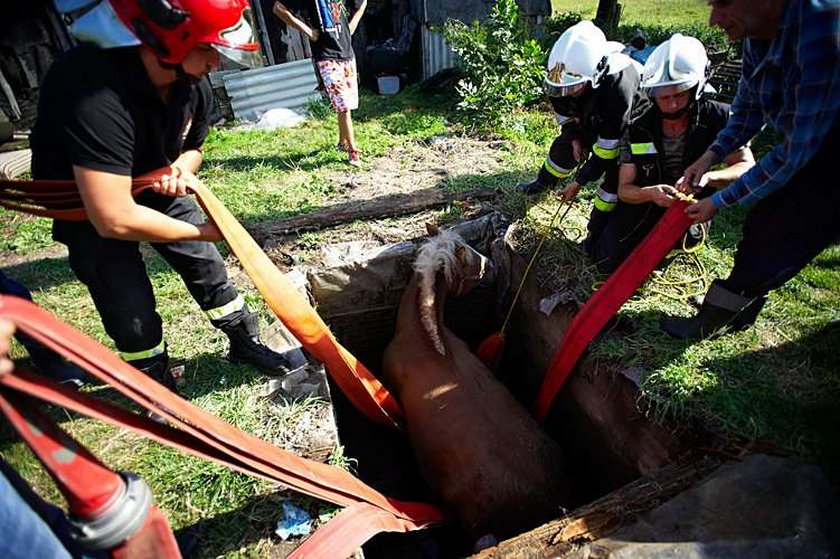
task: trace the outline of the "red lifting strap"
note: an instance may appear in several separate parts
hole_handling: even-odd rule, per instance
[[[16,297],[0,296],[0,315],[12,321],[22,331],[115,389],[143,408],[163,417],[167,424],[160,424],[88,395],[62,386],[46,378],[19,370],[0,377],[1,386],[131,430],[156,441],[222,464],[241,472],[284,484],[297,491],[341,506],[368,505],[352,509],[366,512],[360,516],[339,515],[352,526],[349,531],[360,535],[345,542],[320,534],[336,557],[350,555],[357,546],[359,537],[383,531],[405,532],[443,523],[444,515],[440,509],[429,504],[399,501],[386,497],[342,469],[302,458],[237,429],[176,395],[125,362],[99,343],[63,323],[31,302]],[[342,523],[329,523],[324,527],[341,535],[349,529]],[[375,528],[364,525],[371,515],[368,506],[377,510]]]
[[[537,419],[544,422],[557,395],[564,385],[578,360],[590,342],[633,294],[685,233],[692,222],[683,212],[690,202],[675,200],[654,228],[580,310],[569,325],[551,361],[548,372],[541,385],[535,403],[534,412]]]
[[[357,409],[373,421],[400,429],[403,416],[402,409],[397,401],[369,370],[338,342],[327,326],[304,297],[266,255],[245,229],[209,189],[202,185],[194,189],[194,194],[207,215],[216,225],[271,309],[308,351],[324,364],[331,377]],[[41,216],[65,220],[86,220],[86,214],[76,184],[71,181],[40,181],[0,180],[0,206]],[[166,168],[135,178],[132,183],[134,196],[149,188],[162,174],[171,174],[173,170]]]

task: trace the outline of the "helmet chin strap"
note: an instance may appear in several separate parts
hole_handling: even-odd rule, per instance
[[[186,83],[192,85],[199,83],[203,77],[198,77],[188,73],[184,69],[181,63],[174,64],[166,62],[158,57],[158,62],[160,66],[168,70],[174,70],[176,74],[176,80],[179,82]]]
[[[666,120],[677,120],[683,117],[688,112],[690,108],[690,104],[689,104],[675,112],[667,113],[660,111],[662,118]]]

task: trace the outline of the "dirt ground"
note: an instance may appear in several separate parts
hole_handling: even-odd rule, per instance
[[[392,148],[385,154],[367,162],[363,168],[332,172],[326,177],[337,186],[337,193],[331,203],[336,205],[367,201],[392,195],[410,193],[441,186],[463,177],[493,172],[501,168],[501,157],[506,144],[500,141],[485,141],[468,138],[439,136],[425,142],[414,142]],[[424,211],[411,215],[360,220],[310,233],[266,236],[262,234],[267,224],[262,224],[251,231],[260,240],[265,251],[279,267],[286,269],[297,264],[317,262],[321,246],[337,242],[370,240],[386,244],[419,237],[425,235],[425,225],[438,211]],[[469,205],[460,208],[467,214],[482,211],[481,204]]]
[[[342,185],[341,195],[334,202],[366,199],[396,193],[402,193],[419,190],[437,185],[444,181],[468,175],[489,173],[499,168],[501,151],[505,146],[504,141],[485,141],[462,137],[437,136],[426,142],[414,142],[395,147],[382,156],[374,159],[363,169],[331,173],[327,178]]]

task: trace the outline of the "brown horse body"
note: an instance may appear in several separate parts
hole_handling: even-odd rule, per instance
[[[428,307],[420,288],[421,274],[416,274],[404,293],[398,315],[396,334],[384,353],[384,377],[401,401],[414,454],[423,474],[433,489],[473,536],[480,537],[489,534],[503,538],[559,515],[566,494],[561,450],[467,346],[441,323],[443,302],[449,290],[444,274],[438,273],[434,289],[434,307]],[[429,331],[428,318],[423,316],[431,309],[440,338],[436,341]]]

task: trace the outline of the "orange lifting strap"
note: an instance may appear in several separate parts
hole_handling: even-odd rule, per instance
[[[299,457],[242,431],[183,399],[133,367],[99,343],[65,324],[31,302],[13,296],[0,296],[0,316],[9,319],[22,331],[118,391],[141,407],[164,418],[167,424],[161,424],[94,397],[60,385],[47,378],[20,370],[0,377],[0,389],[5,402],[28,395],[135,432],[156,441],[221,464],[237,471],[283,484],[299,492],[348,508],[325,525],[289,557],[346,557],[371,536],[381,531],[404,532],[443,523],[445,519],[441,509],[429,504],[399,501],[386,497],[342,469]],[[72,510],[87,512],[96,509],[103,494],[112,492],[113,479],[103,474],[89,476],[80,483],[66,485],[77,492],[68,499]],[[105,488],[89,486],[100,481],[105,484]]]
[[[207,215],[216,225],[273,312],[315,358],[323,362],[331,377],[357,409],[373,421],[397,428],[401,427],[403,413],[398,402],[365,366],[338,342],[327,326],[305,298],[273,263],[245,229],[209,189],[202,185],[194,190],[194,194]],[[73,181],[46,181],[0,180],[0,206],[41,216],[71,221],[81,221],[87,218],[77,187]],[[133,179],[132,186],[134,196],[149,188],[162,174],[171,174],[172,170],[167,167]]]
[[[282,483],[296,490],[348,508],[311,536],[292,557],[345,557],[372,536],[383,531],[410,531],[444,522],[444,513],[435,506],[419,503],[404,503],[387,498],[341,469],[300,458],[241,431],[181,399],[130,366],[101,345],[64,324],[32,304],[12,297],[2,297],[0,315],[10,318],[19,328],[148,409],[163,417],[177,429],[152,422],[84,394],[69,391],[41,377],[20,371],[0,379],[0,385],[44,399],[57,405],[131,429],[153,439],[251,475]],[[403,416],[399,403],[362,363],[341,345],[308,302],[268,258],[245,229],[208,188],[201,186],[193,192],[208,217],[214,222],[273,312],[315,358],[323,362],[330,376],[359,411],[378,423],[401,429]],[[0,206],[37,215],[76,222],[87,218],[77,187],[73,181],[34,181],[0,180]],[[173,172],[167,168],[133,179],[132,195],[150,188],[161,175]]]
[[[539,421],[544,422],[557,395],[564,385],[581,355],[591,341],[632,295],[686,232],[692,222],[683,211],[691,202],[675,200],[653,229],[579,311],[568,327],[553,357],[539,390],[534,407],[534,413]]]

